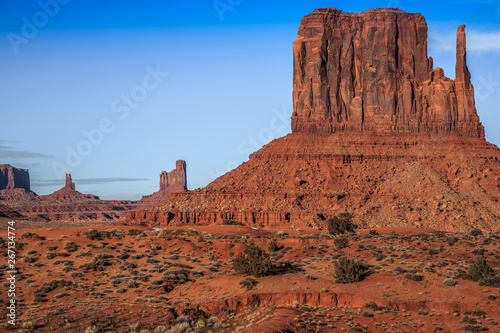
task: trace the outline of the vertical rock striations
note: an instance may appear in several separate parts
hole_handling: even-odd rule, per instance
[[[399,132],[445,132],[456,131],[463,135],[473,137],[484,137],[484,131],[474,107],[474,93],[466,63],[464,25],[459,28],[457,38],[457,77],[455,81],[446,78],[441,68],[433,69],[433,60],[427,56],[427,27],[424,16],[390,8],[372,10],[360,13],[347,13],[334,9],[319,9],[304,17],[293,46],[294,60],[294,112],[292,118],[292,132],[334,133],[340,131]]]
[[[457,35],[456,67],[455,84],[455,90],[457,98],[458,119],[460,120],[460,130],[464,133],[475,134],[477,132],[482,136],[484,136],[484,130],[482,126],[478,126],[479,120],[475,106],[474,95],[474,89],[470,81],[471,75],[467,67],[466,54],[466,46],[465,25],[458,26]]]

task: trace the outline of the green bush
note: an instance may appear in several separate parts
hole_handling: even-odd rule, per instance
[[[474,237],[475,237],[479,236],[483,234],[483,231],[479,229],[474,229],[470,231],[469,234]]]
[[[487,314],[485,311],[481,310],[472,310],[468,311],[465,311],[464,310],[463,315],[467,316],[470,315],[482,318],[484,318],[488,315]]]
[[[20,239],[28,239],[41,240],[45,240],[46,238],[35,233],[29,232],[25,232],[21,235]]]
[[[253,289],[256,284],[257,286],[258,281],[252,278],[246,278],[246,279],[240,282],[239,284],[243,287],[245,287],[247,291]]]
[[[273,240],[269,240],[266,245],[268,251],[271,252],[275,252],[279,250],[280,248],[280,247],[277,242]]]
[[[335,273],[334,271],[334,276],[336,279],[335,283],[344,283],[342,284],[358,282],[364,278],[367,268],[354,260],[355,259],[348,259],[345,257],[341,257],[338,261],[334,263]]]
[[[128,235],[131,236],[135,236],[141,234],[142,232],[136,229],[129,229],[128,231]]]
[[[272,274],[274,267],[273,263],[270,258],[270,255],[258,247],[252,244],[247,246],[244,251],[239,254],[234,260],[233,265],[233,269],[238,272],[242,274],[251,275],[256,277],[260,277]]]
[[[478,324],[466,324],[462,329],[467,332],[480,332],[485,330],[485,329],[482,325]]]
[[[486,279],[486,278],[494,276],[494,271],[488,264],[485,257],[482,256],[477,258],[475,262],[470,266],[468,270],[467,277],[471,280],[477,282],[482,279]]]
[[[500,288],[500,277],[498,276],[488,276],[490,277],[483,278],[478,281],[479,285],[482,286],[486,286],[491,287]]]
[[[89,229],[89,230],[85,232],[86,237],[92,240],[102,240],[106,238],[111,238],[112,236],[110,232],[104,231],[100,231],[93,229]]]
[[[343,234],[355,231],[353,230],[358,227],[352,223],[352,215],[349,213],[342,213],[332,218],[327,221],[328,232],[334,235]]]
[[[405,278],[410,280],[417,281],[421,281],[425,278],[422,275],[418,274],[413,274],[407,273],[409,274],[405,274]]]
[[[78,268],[80,268],[85,272],[92,270],[95,271],[104,271],[105,267],[103,266],[108,266],[112,264],[107,261],[107,260],[100,258],[96,258],[89,263],[83,264]]]
[[[349,246],[349,241],[347,237],[342,236],[338,238],[337,237],[334,241],[334,244],[338,250],[340,250]]]
[[[67,281],[59,279],[56,279],[49,282],[44,283],[39,289],[34,292],[35,300],[35,302],[44,302],[45,300],[44,298],[45,294],[57,288],[62,288],[73,285],[72,281]]]
[[[374,311],[380,311],[386,309],[385,307],[381,307],[379,306],[374,302],[364,303],[364,307],[370,309]]]
[[[228,220],[224,219],[222,224],[225,225],[238,225],[243,226],[243,223],[241,222],[236,221],[232,220]]]
[[[68,252],[74,252],[78,250],[78,245],[75,243],[70,241],[66,243],[64,249]]]

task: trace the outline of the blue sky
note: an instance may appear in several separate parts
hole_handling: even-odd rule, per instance
[[[292,108],[292,46],[301,18],[316,8],[335,7],[348,12],[356,12],[378,7],[397,7],[410,12],[422,12],[429,26],[429,53],[450,78],[454,76],[456,27],[461,24],[467,24],[469,66],[476,89],[476,104],[490,142],[500,145],[499,116],[500,94],[500,1],[479,0],[431,1],[402,0],[368,1],[273,1],[227,0],[187,2],[175,1],[130,1],[58,0],[27,1],[5,0],[0,3],[0,79],[1,99],[0,162],[30,169],[32,189],[39,194],[51,193],[63,185],[62,175],[70,170],[77,184],[78,191],[100,195],[103,199],[137,199],[158,189],[159,172],[174,169],[176,159],[186,159],[188,167],[188,187],[192,189],[204,186],[218,176],[247,160],[249,154],[271,140],[289,133]]]

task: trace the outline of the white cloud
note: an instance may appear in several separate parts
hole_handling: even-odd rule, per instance
[[[0,158],[50,158],[54,156],[50,155],[38,153],[33,152],[18,150],[11,150],[11,147],[1,146],[0,149]]]
[[[492,32],[478,32],[472,31],[467,34],[467,49],[473,52],[496,52],[500,51],[500,31]]]
[[[467,46],[467,52],[472,53],[495,52],[500,52],[500,31],[483,32],[471,30],[466,30]],[[429,49],[433,51],[446,52],[456,52],[456,33],[446,32],[448,33],[441,33],[429,32]]]
[[[433,31],[429,31],[428,45],[431,53],[436,51],[441,52],[456,52],[456,33],[449,33],[451,32],[443,33],[436,33]]]
[[[78,185],[97,185],[109,183],[117,183],[132,182],[136,182],[149,181],[149,179],[139,178],[89,178],[85,179],[72,179]],[[59,179],[50,179],[46,180],[39,180],[33,183],[33,185],[38,186],[55,186],[60,185],[64,183],[64,181]]]

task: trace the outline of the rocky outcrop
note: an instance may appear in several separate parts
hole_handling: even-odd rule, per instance
[[[500,223],[500,152],[497,147],[480,138],[464,138],[456,133],[447,135],[429,133],[416,135],[412,134],[399,135],[345,132],[341,134],[321,135],[306,133],[294,133],[273,141],[251,156],[248,162],[220,177],[203,189],[173,195],[168,202],[152,209],[128,212],[127,219],[129,223],[143,223],[154,226],[222,223],[223,219],[232,219],[255,227],[286,228],[325,228],[327,219],[345,211],[353,213],[356,221],[361,227],[420,227],[454,231],[468,231],[477,227],[486,230],[497,230]]]
[[[18,188],[25,189],[26,191],[30,191],[30,182],[29,173],[27,169],[21,169],[13,167],[7,164],[2,164],[0,167],[0,190],[10,190]]]
[[[13,210],[7,206],[3,204],[0,203],[0,220],[1,218],[12,219],[19,219],[24,217],[18,212]]]
[[[345,211],[353,213],[357,224],[363,227],[420,227],[452,231],[467,231],[472,229],[497,230],[500,224],[500,149],[484,140],[484,131],[474,106],[474,92],[467,67],[464,26],[458,27],[456,80],[446,78],[442,69],[433,67],[433,60],[427,56],[427,25],[422,15],[406,13],[397,9],[376,9],[358,14],[341,12],[335,9],[319,9],[303,18],[294,46],[294,111],[292,117],[292,134],[273,141],[249,157],[249,161],[215,180],[203,189],[175,194],[165,203],[152,209],[129,212],[125,221],[159,226],[221,223],[225,219],[233,219],[254,227],[325,229],[327,219]]]
[[[484,137],[484,130],[479,121],[474,104],[474,93],[466,63],[465,38],[464,26],[459,26],[457,40],[456,80],[445,78],[442,68],[433,69],[433,62],[427,53],[427,26],[423,16],[389,8],[372,10],[360,13],[347,13],[334,9],[319,9],[304,17],[293,46],[294,58],[294,112],[292,118],[292,132],[332,133],[342,131],[363,131],[385,133],[445,132],[456,131],[463,135],[471,137]]]
[[[23,202],[33,200],[36,198],[36,194],[30,190],[30,181],[29,170],[17,168],[7,164],[2,164],[0,167],[0,201],[12,201]]]
[[[75,184],[72,180],[71,174],[66,174],[65,187],[63,187],[69,191],[75,191]]]
[[[173,193],[178,192],[187,191],[186,162],[182,160],[178,160],[176,163],[176,169],[173,170],[167,173],[166,171],[162,171],[160,175],[160,191],[168,191]]]
[[[64,187],[60,189],[49,195],[43,196],[40,198],[43,200],[52,200],[50,201],[64,200],[90,199],[97,200],[99,199],[99,197],[91,194],[83,194],[75,190],[75,184],[72,180],[71,174],[66,174],[65,185]]]
[[[160,178],[159,191],[147,196],[143,196],[143,197],[138,203],[138,208],[143,209],[150,208],[160,204],[166,201],[175,193],[181,193],[187,191],[187,183],[186,162],[182,160],[176,160],[176,169],[169,172],[163,171],[160,174]]]

